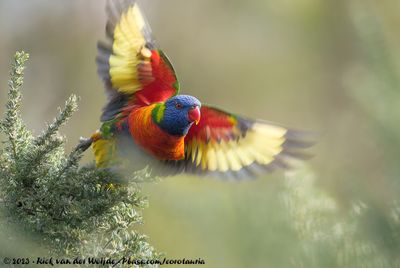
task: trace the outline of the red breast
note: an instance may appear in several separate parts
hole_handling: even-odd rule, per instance
[[[128,121],[129,123],[129,131],[135,142],[139,145],[146,151],[158,159],[163,160],[180,160],[184,158],[184,137],[179,137],[170,135],[157,126],[153,121],[151,114],[155,104],[153,104],[148,106],[137,108],[130,113]]]

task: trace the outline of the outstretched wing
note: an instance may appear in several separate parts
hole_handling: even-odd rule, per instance
[[[156,102],[164,101],[169,98],[177,94],[179,90],[179,84],[172,65],[165,54],[161,50],[157,49],[150,28],[138,6],[136,0],[109,0],[106,9],[108,17],[106,31],[108,42],[98,42],[98,55],[96,60],[98,67],[98,72],[100,76],[104,81],[109,100],[108,104],[104,108],[101,120],[106,121],[113,119],[118,115],[138,105],[147,105]]]
[[[305,141],[305,134],[301,132],[288,130],[286,128],[262,121],[246,119],[208,106],[201,107],[201,119],[199,125],[193,125],[185,139],[185,159],[175,163],[169,162],[181,171],[203,175],[213,174],[219,177],[231,177],[236,178],[253,177],[261,173],[272,171],[276,169],[285,169],[289,168],[291,158],[305,158],[308,156],[302,150],[312,145],[312,142]]]

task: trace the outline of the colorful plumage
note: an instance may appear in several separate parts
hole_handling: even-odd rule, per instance
[[[264,121],[247,119],[200,103],[194,96],[178,95],[180,86],[172,65],[164,52],[156,47],[151,31],[135,0],[113,0],[108,2],[106,10],[108,17],[106,29],[108,42],[99,42],[97,62],[99,75],[103,79],[108,97],[108,102],[101,115],[102,127],[84,144],[93,146],[97,167],[110,167],[117,166],[123,168],[137,170],[148,166],[157,175],[177,174],[183,172],[223,177],[246,178],[278,168],[288,168],[290,159],[304,157],[302,150],[310,145],[304,138],[303,134]]]

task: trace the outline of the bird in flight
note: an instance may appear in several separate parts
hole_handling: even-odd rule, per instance
[[[307,135],[299,131],[290,130],[282,126],[261,120],[255,120],[236,115],[202,103],[195,97],[187,95],[180,95],[180,84],[174,69],[167,55],[157,47],[148,23],[135,0],[109,0],[106,7],[108,19],[106,26],[107,41],[98,43],[97,67],[99,75],[104,83],[108,99],[101,116],[102,125],[99,130],[88,139],[82,141],[81,146],[84,150],[91,146],[94,153],[96,165],[100,168],[118,167],[123,169],[138,170],[146,167],[156,175],[169,175],[188,173],[204,176],[210,175],[214,177],[240,179],[253,177],[278,169],[286,169],[290,167],[291,160],[305,158],[304,149],[312,144],[305,139]]]

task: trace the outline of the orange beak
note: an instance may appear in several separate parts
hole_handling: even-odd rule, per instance
[[[201,117],[200,110],[198,106],[194,106],[194,107],[190,109],[188,113],[188,117],[191,122],[195,122],[197,126],[199,122]]]

